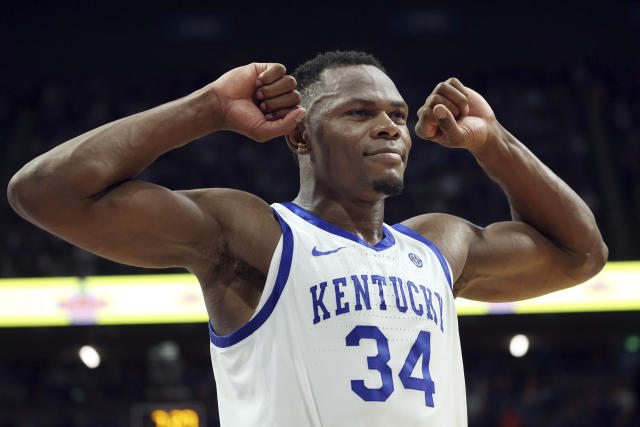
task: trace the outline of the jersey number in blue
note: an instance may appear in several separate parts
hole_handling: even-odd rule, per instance
[[[346,337],[346,346],[358,346],[361,339],[373,339],[377,342],[378,355],[367,357],[368,368],[380,372],[383,386],[374,389],[366,387],[363,380],[351,380],[351,389],[365,401],[385,401],[394,391],[392,372],[388,364],[390,355],[387,338],[376,326],[357,325]],[[435,392],[435,386],[429,371],[430,351],[430,332],[420,331],[410,351],[398,376],[405,388],[424,391],[426,406],[434,407],[433,396]],[[422,378],[410,376],[418,362],[422,355]]]

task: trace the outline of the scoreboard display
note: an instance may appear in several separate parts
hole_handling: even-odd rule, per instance
[[[206,427],[206,412],[203,404],[199,402],[141,402],[133,405],[131,409],[131,420],[130,427]]]

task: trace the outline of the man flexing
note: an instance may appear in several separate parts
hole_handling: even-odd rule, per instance
[[[256,63],[233,69],[205,87],[181,99],[105,125],[65,142],[28,163],[11,180],[8,191],[11,205],[24,219],[80,247],[117,262],[154,268],[185,267],[200,281],[211,323],[212,355],[219,388],[221,419],[231,425],[345,425],[410,425],[426,422],[464,426],[464,387],[446,388],[450,375],[462,375],[461,359],[445,366],[447,352],[459,351],[456,323],[447,321],[442,312],[454,315],[453,296],[496,302],[530,298],[581,283],[600,271],[608,254],[590,209],[574,192],[501,125],[483,97],[454,78],[438,84],[418,112],[417,135],[447,147],[467,149],[508,197],[513,219],[481,228],[452,215],[429,213],[411,218],[390,229],[383,224],[385,198],[400,191],[412,141],[406,124],[408,107],[376,58],[358,52],[330,52],[303,64],[296,72],[299,86],[280,64]],[[160,155],[207,134],[222,129],[235,131],[261,143],[284,134],[300,165],[300,191],[294,202],[272,207],[258,197],[238,190],[216,188],[174,191],[134,178]],[[375,346],[333,377],[325,360],[349,360],[350,351],[366,342]],[[335,395],[344,388],[346,394],[337,411],[322,395]],[[318,269],[303,266],[333,257],[346,261]],[[319,326],[339,324],[346,321],[334,335],[323,336]],[[256,374],[249,380],[227,375],[243,369]],[[392,339],[391,324],[410,332]],[[423,392],[419,410],[412,406],[418,389]],[[418,376],[411,370],[422,359],[422,374]],[[296,288],[305,288],[293,302]],[[288,325],[296,329],[286,338]]]

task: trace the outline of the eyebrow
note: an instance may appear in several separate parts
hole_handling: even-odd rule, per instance
[[[355,103],[367,105],[376,105],[376,102],[374,100],[362,98],[352,98],[341,104],[350,104]],[[395,107],[404,108],[408,109],[408,105],[403,101],[391,101],[391,106]]]

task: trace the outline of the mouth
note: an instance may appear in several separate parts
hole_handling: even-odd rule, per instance
[[[364,153],[363,156],[377,159],[402,160],[403,158],[401,151],[397,149],[389,147],[385,147],[379,149]]]

